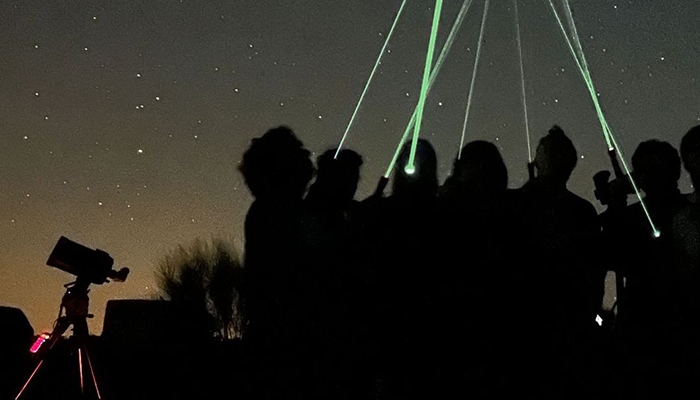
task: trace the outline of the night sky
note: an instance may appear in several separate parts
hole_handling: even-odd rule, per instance
[[[37,331],[51,329],[64,289],[74,276],[45,265],[48,256],[60,235],[111,254],[117,266],[128,266],[133,271],[126,282],[91,287],[92,333],[100,331],[107,299],[154,297],[154,266],[169,250],[198,238],[228,237],[243,249],[242,223],[252,199],[236,168],[251,139],[280,124],[290,125],[315,156],[338,144],[401,0],[317,1],[73,0],[69,1],[5,0],[0,5],[0,304],[22,307]],[[628,160],[640,141],[658,137],[678,147],[681,136],[700,120],[698,1],[570,0],[606,115]],[[560,124],[576,144],[581,158],[568,187],[594,203],[592,174],[609,167],[606,148],[590,97],[544,1],[520,1],[525,74],[533,144],[555,123]],[[384,172],[418,98],[434,0],[410,0],[352,130],[347,146],[363,154],[364,162],[358,198],[366,198]],[[499,145],[509,168],[510,187],[521,187],[527,176],[527,156],[512,0],[493,0],[491,4],[466,140],[486,139]],[[442,181],[457,153],[484,1],[476,0],[426,104],[422,136],[432,141],[438,153]],[[462,1],[446,0],[437,45],[442,46]],[[682,190],[690,190],[684,174]]]

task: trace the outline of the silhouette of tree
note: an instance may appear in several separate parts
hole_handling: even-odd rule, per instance
[[[158,289],[162,298],[178,303],[188,318],[201,329],[201,333],[220,339],[230,339],[240,337],[242,333],[243,323],[239,301],[239,291],[242,275],[242,267],[237,253],[232,246],[220,239],[214,239],[208,242],[197,239],[188,246],[179,246],[159,262],[156,272]]]

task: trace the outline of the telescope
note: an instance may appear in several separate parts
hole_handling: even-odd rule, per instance
[[[47,264],[76,276],[76,281],[65,285],[67,290],[62,299],[59,317],[56,321],[53,331],[49,334],[43,333],[29,350],[39,361],[33,372],[26,381],[14,400],[19,400],[42,366],[46,358],[68,329],[72,326],[73,344],[76,348],[78,357],[80,390],[83,398],[94,397],[101,400],[100,391],[88,348],[90,336],[86,319],[94,316],[88,312],[89,302],[88,294],[90,284],[103,284],[112,281],[124,282],[129,274],[129,268],[113,269],[113,258],[107,253],[98,249],[94,250],[61,236],[50,255]],[[92,382],[94,389],[86,388],[83,370],[84,365],[90,374],[89,378]]]
[[[80,279],[95,284],[109,283],[111,279],[118,282],[124,282],[129,274],[129,268],[122,268],[118,270],[113,269],[113,258],[107,253],[98,249],[94,250],[70,240],[62,236],[58,241],[50,255],[46,265],[54,267],[74,275]]]

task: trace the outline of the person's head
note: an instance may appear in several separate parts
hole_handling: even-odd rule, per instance
[[[677,189],[681,171],[681,161],[677,150],[669,143],[654,139],[640,143],[632,157],[633,175],[641,189],[648,195],[653,195],[666,193]]]
[[[393,195],[408,195],[431,196],[436,194],[438,186],[437,171],[437,158],[435,150],[428,140],[419,138],[416,145],[414,165],[415,170],[410,174],[406,172],[406,167],[409,163],[412,141],[406,143],[398,157],[394,175],[393,190]]]
[[[2,322],[3,329],[0,332],[0,350],[18,350],[27,348],[25,346],[31,343],[32,338],[34,331],[26,316],[23,311],[17,308],[5,306],[0,306],[0,322]]]
[[[356,152],[352,150],[346,149],[341,150],[336,156],[337,149],[332,149],[325,152],[317,158],[317,173],[315,182],[310,189],[309,195],[319,196],[319,200],[344,203],[353,199],[356,191],[360,176],[360,168],[363,162],[362,157]]]
[[[476,194],[491,194],[507,190],[508,178],[507,169],[498,148],[492,143],[485,141],[472,141],[462,148],[460,159],[455,160],[453,172],[455,179],[455,184],[460,186],[463,189]]]
[[[680,147],[680,152],[684,167],[688,172],[690,174],[693,185],[696,190],[700,190],[700,125],[699,125],[692,128],[686,133],[682,139]]]
[[[309,151],[304,148],[302,143],[290,128],[281,126],[267,131],[263,136],[253,139],[249,148],[244,154],[239,169],[244,177],[246,184],[255,198],[283,202],[301,199],[314,172]]]
[[[578,158],[576,149],[571,141],[560,127],[555,125],[549,130],[548,134],[539,141],[534,162],[537,172],[538,178],[543,178],[554,183],[565,185],[574,169]]]

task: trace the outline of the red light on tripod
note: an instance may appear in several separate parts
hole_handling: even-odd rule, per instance
[[[37,353],[45,341],[49,339],[50,337],[51,336],[47,333],[41,333],[31,347],[30,350],[31,353]]]

